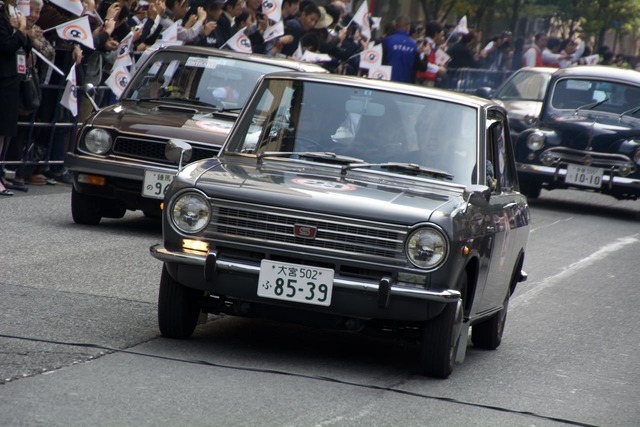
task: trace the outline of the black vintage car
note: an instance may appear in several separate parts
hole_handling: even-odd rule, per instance
[[[529,213],[526,198],[519,192],[505,109],[490,101],[445,91],[376,80],[310,73],[276,73],[265,76],[253,94],[217,158],[192,163],[180,171],[166,193],[162,244],[151,246],[151,255],[164,262],[160,282],[158,313],[160,331],[164,337],[188,338],[193,332],[201,312],[260,317],[355,331],[370,327],[393,331],[417,341],[421,349],[420,368],[427,376],[449,377],[456,359],[463,359],[470,325],[472,343],[479,348],[496,349],[501,343],[510,295],[526,276],[522,270],[529,229]],[[170,157],[191,148],[182,141],[171,141]]]
[[[521,191],[532,199],[538,197],[542,189],[564,189],[571,188],[608,194],[619,199],[636,199],[640,193],[640,72],[604,66],[579,66],[558,70],[552,75],[537,126],[522,132],[515,144],[515,152]]]
[[[135,72],[118,102],[99,111],[86,121],[64,163],[73,173],[71,208],[74,221],[81,224],[98,224],[103,217],[120,218],[129,210],[141,210],[149,216],[159,216],[163,196],[177,169],[177,165],[168,161],[165,156],[166,143],[171,137],[189,141],[193,148],[190,160],[198,160],[216,155],[258,79],[264,74],[284,70],[311,71],[319,72],[324,71],[320,66],[286,59],[237,53],[218,49],[189,46],[167,46],[154,51]]]

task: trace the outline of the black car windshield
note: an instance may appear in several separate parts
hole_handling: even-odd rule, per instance
[[[190,53],[165,51],[158,53],[146,61],[123,95],[125,99],[143,100],[148,99],[157,100],[191,100],[197,105],[228,109],[242,108],[259,78],[264,74],[283,70],[282,67],[229,58]]]
[[[519,100],[528,101],[542,101],[546,93],[548,83],[551,77],[552,71],[544,72],[524,69],[516,73],[500,88],[496,92],[494,98],[505,101]]]
[[[259,154],[266,152],[319,152],[352,157],[371,164],[406,163],[446,172],[446,174],[433,174],[437,179],[449,180],[461,184],[470,184],[477,155],[478,133],[478,110],[473,107],[443,100],[390,92],[357,86],[343,86],[293,80],[268,79],[258,94],[258,101],[249,106],[226,148],[227,153]]]
[[[631,110],[638,105],[638,101],[640,98],[640,87],[626,84],[619,82],[615,82],[592,79],[569,79],[571,78],[557,81],[553,90],[551,101],[551,106],[556,109],[565,109],[573,111],[598,111],[611,113],[619,115]]]

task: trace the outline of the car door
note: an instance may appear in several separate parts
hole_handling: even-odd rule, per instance
[[[486,129],[487,135],[485,174],[486,183],[492,190],[487,216],[487,231],[493,235],[486,283],[479,303],[476,312],[480,314],[501,305],[505,297],[518,255],[518,241],[523,221],[520,217],[526,210],[526,199],[518,193],[517,178],[509,134],[509,129],[506,116],[500,110],[489,110]]]

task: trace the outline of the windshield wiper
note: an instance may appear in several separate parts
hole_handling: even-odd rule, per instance
[[[144,102],[154,102],[177,103],[186,103],[199,106],[204,106],[210,108],[220,108],[215,105],[202,101],[195,99],[186,98],[166,97],[144,97],[136,100],[137,103]]]
[[[576,108],[574,112],[574,115],[578,113],[580,110],[584,109],[591,110],[604,103],[610,100],[609,99],[608,97],[604,99],[599,101],[583,105]]]
[[[449,172],[433,168],[426,167],[413,163],[408,163],[388,162],[386,163],[360,163],[343,166],[343,174],[352,169],[378,167],[381,169],[385,169],[395,171],[408,172],[415,175],[421,174],[428,175],[438,178],[443,178],[449,180],[451,180],[455,177]]]
[[[631,115],[633,115],[639,111],[640,111],[640,105],[625,111],[619,115],[619,120],[623,118],[622,117],[628,114]]]
[[[325,163],[348,165],[362,163],[362,159],[337,154],[330,152],[270,152],[263,152],[257,155],[257,160],[260,165],[265,157],[295,157],[299,159],[309,159]]]

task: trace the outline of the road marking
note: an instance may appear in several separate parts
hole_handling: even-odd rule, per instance
[[[570,265],[565,269],[556,275],[545,278],[538,282],[532,283],[533,287],[527,284],[527,290],[513,298],[509,305],[509,309],[529,303],[533,299],[541,292],[548,288],[553,286],[565,277],[573,274],[583,268],[605,258],[611,254],[620,250],[629,245],[636,244],[640,241],[638,238],[639,233],[631,236],[620,238],[616,241],[605,246],[587,257],[580,260]]]
[[[546,225],[543,225],[539,227],[532,228],[529,233],[533,233],[539,230],[553,226],[559,224],[563,222],[566,222],[574,219],[574,217],[572,216],[561,220],[558,220]]]

